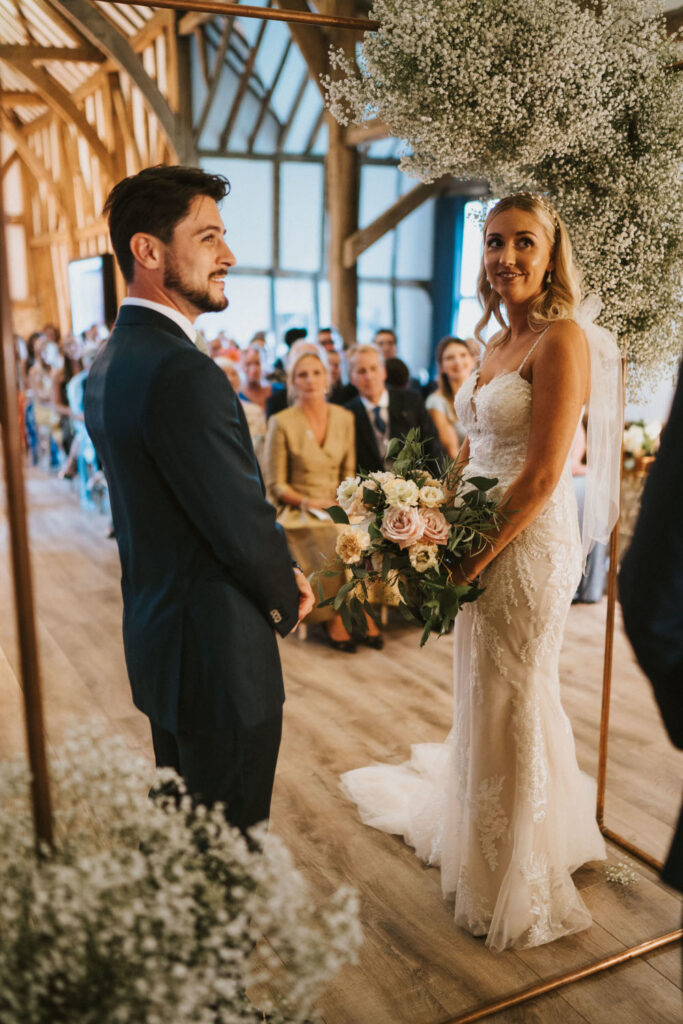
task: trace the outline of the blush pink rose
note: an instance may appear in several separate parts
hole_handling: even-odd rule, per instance
[[[431,508],[419,508],[419,515],[424,527],[422,542],[426,544],[446,544],[448,540],[450,529],[449,525],[442,512],[437,509]]]
[[[413,507],[403,508],[393,506],[386,509],[380,531],[386,539],[397,544],[400,548],[407,548],[419,541],[422,537],[424,530],[424,524],[417,508]]]

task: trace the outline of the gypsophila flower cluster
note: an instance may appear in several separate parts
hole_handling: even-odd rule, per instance
[[[638,879],[637,875],[630,865],[625,862],[619,862],[616,864],[605,865],[603,869],[606,880],[611,884],[625,887],[632,887],[637,883]]]
[[[397,607],[409,621],[418,621],[423,627],[421,646],[433,632],[448,633],[462,604],[475,600],[483,592],[476,583],[455,585],[451,573],[463,558],[486,547],[504,517],[489,492],[498,480],[463,476],[464,466],[451,461],[437,478],[431,474],[438,469],[428,461],[417,427],[402,439],[391,439],[386,456],[392,463],[392,471],[362,473],[341,482],[337,492],[338,505],[326,510],[341,527],[336,542],[336,561],[319,575],[336,576],[343,567],[348,577],[334,596],[321,601],[320,607],[331,606],[340,613],[347,630],[367,633],[366,609],[372,616],[373,587],[391,588],[398,593]]]
[[[547,195],[567,223],[587,292],[596,291],[604,302],[603,324],[615,333],[630,364],[629,385],[634,395],[679,359],[682,339],[683,193],[681,170],[683,162],[683,75],[666,69],[681,57],[680,36],[668,37],[658,0],[507,0],[374,0],[371,16],[381,22],[380,30],[365,35],[356,64],[342,51],[331,51],[333,75],[324,79],[330,110],[341,124],[380,118],[406,143],[401,168],[424,181],[444,176],[487,179],[494,196],[526,189]]]
[[[282,995],[282,1004],[273,1008],[273,1021],[305,1021],[321,988],[343,964],[354,960],[361,941],[355,895],[342,889],[323,907],[316,906],[282,843],[264,831],[254,835],[261,849],[251,850],[240,833],[228,825],[220,808],[193,807],[188,796],[147,798],[151,784],[162,794],[183,786],[171,770],[155,771],[132,756],[123,743],[90,728],[74,735],[51,762],[55,808],[56,846],[40,860],[35,853],[27,767],[22,760],[0,764],[0,1024],[232,1024],[264,1019],[245,995],[245,987],[265,984]]]

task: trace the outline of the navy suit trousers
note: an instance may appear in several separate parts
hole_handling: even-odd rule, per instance
[[[252,727],[238,727],[207,732],[171,733],[150,721],[157,767],[172,767],[182,777],[190,794],[197,802],[210,806],[218,802],[224,803],[227,821],[244,832],[252,826],[269,818],[271,797],[282,728],[282,713]]]

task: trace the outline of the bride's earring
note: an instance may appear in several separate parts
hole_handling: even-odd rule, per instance
[[[545,281],[546,286],[549,287],[552,283],[552,274],[551,270],[548,270],[546,274]]]

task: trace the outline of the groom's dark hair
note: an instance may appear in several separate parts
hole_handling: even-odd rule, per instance
[[[112,246],[124,279],[132,282],[134,270],[134,258],[130,248],[130,239],[138,232],[147,232],[166,244],[170,242],[176,225],[187,215],[192,201],[196,196],[206,195],[218,204],[230,191],[230,183],[224,176],[208,173],[197,167],[157,165],[143,170],[118,182],[111,191],[104,205],[103,213],[107,215]]]

